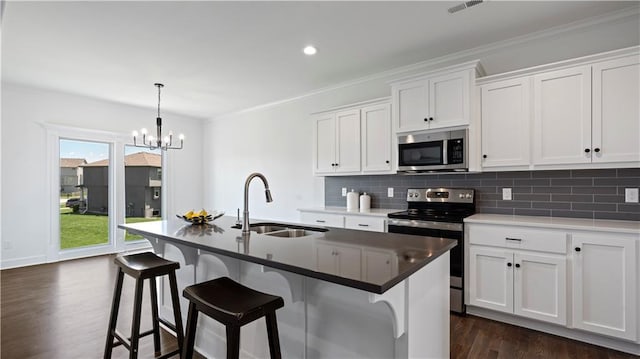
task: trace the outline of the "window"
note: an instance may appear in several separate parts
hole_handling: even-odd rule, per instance
[[[60,241],[59,250],[65,250],[110,244],[109,222],[110,186],[110,144],[106,143],[71,139],[59,139],[59,150],[61,181],[61,191],[59,201]],[[85,181],[82,186],[78,184],[80,180],[78,168],[81,168]]]
[[[160,150],[152,150],[127,145],[124,147],[125,177],[125,201],[126,205],[125,214],[125,223],[132,223],[162,220],[160,216],[162,203],[160,197],[162,186],[162,182],[160,176],[162,169],[162,154]],[[125,238],[127,242],[144,239],[142,236],[126,233]]]

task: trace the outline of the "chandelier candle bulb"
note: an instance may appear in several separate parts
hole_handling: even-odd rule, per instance
[[[138,132],[133,130],[133,142],[135,147],[143,147],[151,150],[158,149],[165,151],[169,149],[183,149],[183,144],[184,136],[180,135],[180,146],[172,146],[173,132],[170,130],[168,136],[162,136],[162,119],[160,115],[160,100],[161,88],[165,86],[159,82],[154,84],[158,89],[158,108],[156,120],[156,130],[157,136],[147,136],[147,129],[145,128],[141,129],[142,137],[142,144],[138,144],[137,141]]]

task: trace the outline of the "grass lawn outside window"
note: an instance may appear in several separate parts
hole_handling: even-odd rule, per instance
[[[108,216],[104,215],[82,214],[78,214],[70,213],[72,209],[61,208],[60,221],[60,248],[65,249],[104,244],[108,243]],[[126,223],[132,223],[154,221],[160,220],[160,218],[152,218],[130,217],[126,219]],[[126,233],[125,240],[130,241],[143,239],[142,236]]]

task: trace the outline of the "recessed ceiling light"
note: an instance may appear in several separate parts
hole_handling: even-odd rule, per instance
[[[309,55],[313,55],[317,53],[317,49],[313,46],[306,46],[303,50],[304,54]]]

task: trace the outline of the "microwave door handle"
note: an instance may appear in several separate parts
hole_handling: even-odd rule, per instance
[[[444,139],[443,142],[442,154],[443,156],[443,165],[448,165],[448,139]]]

